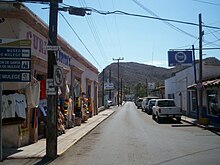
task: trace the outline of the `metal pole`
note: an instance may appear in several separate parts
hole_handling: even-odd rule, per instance
[[[203,79],[202,74],[202,38],[203,34],[202,29],[202,17],[200,13],[199,16],[199,118],[202,118],[203,116],[203,94],[202,79]]]
[[[55,95],[48,95],[47,102],[48,109],[47,112],[47,120],[46,139],[46,156],[49,158],[55,159],[57,156],[57,106],[56,104],[57,100],[57,96]],[[48,44],[52,46],[56,46],[57,44],[57,27],[58,7],[58,0],[50,0],[50,5],[49,34]],[[57,62],[56,61],[56,56],[54,51],[48,51],[48,69],[47,78],[49,79],[53,79],[53,74],[54,66]],[[56,90],[57,92],[57,88],[56,86]]]
[[[3,87],[2,82],[0,82],[0,161],[4,160],[3,159],[3,155],[2,142],[2,85]]]

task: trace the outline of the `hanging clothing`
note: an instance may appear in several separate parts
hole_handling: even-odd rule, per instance
[[[15,108],[14,104],[15,105],[14,101],[13,96],[12,94],[8,95],[3,95],[2,98],[2,118],[11,118],[15,117]]]
[[[27,104],[29,108],[34,108],[38,106],[39,105],[40,97],[40,83],[38,80],[37,82],[31,83],[30,83],[26,86],[25,91],[27,98]]]
[[[5,95],[2,96],[3,100],[2,98],[3,105],[2,110],[3,108],[2,118],[12,118],[17,116],[26,119],[26,110],[25,110],[27,107],[25,95],[16,93],[15,94]]]
[[[26,112],[25,108],[27,108],[26,100],[25,95],[21,94],[14,93],[16,94],[14,94],[15,106],[15,110],[18,116],[19,117],[26,118]]]
[[[45,99],[47,97],[46,94],[46,80],[41,80],[40,83],[40,99]]]

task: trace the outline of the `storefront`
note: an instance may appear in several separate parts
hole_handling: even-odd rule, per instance
[[[40,138],[44,138],[46,133],[47,105],[46,83],[47,75],[47,52],[45,49],[47,42],[48,26],[26,7],[24,5],[16,3],[6,3],[0,2],[0,17],[4,18],[4,22],[0,23],[0,27],[1,31],[0,36],[0,44],[4,39],[17,40],[26,39],[31,40],[31,76],[32,81],[29,83],[4,83],[3,88],[3,93],[4,97],[8,97],[12,93],[16,98],[18,93],[22,99],[24,104],[21,112],[17,112],[10,116],[3,116],[3,147],[18,147],[36,142]],[[98,70],[73,48],[60,37],[58,36],[57,44],[62,48],[57,53],[57,65],[63,68],[63,86],[58,89],[59,97],[57,101],[58,106],[57,109],[61,112],[58,121],[62,117],[61,126],[64,130],[73,127],[76,113],[76,106],[79,110],[83,107],[78,104],[77,98],[81,97],[82,92],[86,92],[94,104],[90,103],[91,116],[95,114],[94,110],[97,109],[97,98],[95,97],[98,90],[96,85],[98,81]],[[22,114],[19,117],[18,114]]]
[[[210,118],[209,119],[210,121],[215,122],[220,122],[220,88],[219,90],[220,83],[220,79],[216,77],[206,81],[203,81],[203,97],[204,107],[203,105],[204,117]],[[197,110],[196,91],[197,91],[196,88],[197,87],[194,83],[193,85],[188,86],[189,98],[190,102],[189,103],[189,107],[191,112],[195,112],[193,113],[196,114]],[[197,116],[193,116],[195,117]]]

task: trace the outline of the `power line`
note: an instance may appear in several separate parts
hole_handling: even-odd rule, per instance
[[[100,65],[92,54],[89,50],[85,44],[76,32],[67,20],[61,12],[58,13],[63,17],[63,18],[71,29],[75,35],[76,35],[79,40],[83,45],[88,52],[97,64],[100,68],[101,69],[102,69],[101,65]]]
[[[189,36],[193,38],[197,38],[197,36],[195,36],[181,29],[166,21],[162,21],[172,28]],[[156,17],[160,18],[157,14],[152,11],[136,0],[132,0],[133,2],[146,11],[152,15]]]
[[[88,8],[90,9],[94,12],[98,13],[99,14],[106,15],[115,14],[122,15],[126,15],[136,17],[145,18],[159,20],[164,21],[177,23],[189,25],[194,26],[199,26],[199,24],[190,22],[183,21],[171,19],[163,18],[161,18],[150,16],[138,14],[130,13],[119,10],[111,11],[112,12],[108,11],[100,11],[93,8]],[[211,26],[207,25],[203,25],[203,27],[209,28],[216,29],[220,30],[220,27]]]
[[[220,6],[220,4],[209,2],[201,0],[191,0],[194,1],[204,3],[212,5]]]
[[[97,46],[104,61],[108,61],[108,58],[103,47],[102,40],[101,42],[100,36],[97,30],[95,29],[97,29],[93,20],[92,17],[86,17],[86,20],[89,26],[89,27],[94,39]],[[85,7],[87,6],[85,1],[83,0],[78,1],[80,2],[80,5]]]

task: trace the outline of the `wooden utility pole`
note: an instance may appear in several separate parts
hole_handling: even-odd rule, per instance
[[[103,69],[103,78],[102,91],[102,106],[106,105],[104,103],[105,90],[104,87],[105,79],[104,81],[105,77],[105,69]]]
[[[56,104],[58,97],[57,99],[57,94],[55,95],[48,95],[47,102],[47,108],[48,106],[47,115],[47,119],[46,138],[46,157],[53,159],[57,158],[57,104]],[[51,46],[57,46],[57,28],[58,8],[58,0],[50,0],[50,7],[49,26],[49,34],[48,45]],[[53,79],[53,75],[54,67],[57,63],[56,58],[55,51],[48,51],[48,64],[47,79]],[[56,94],[57,92],[57,86],[56,88]]]
[[[202,73],[203,75],[202,68],[202,39],[203,35],[202,26],[202,17],[200,13],[199,15],[199,80],[198,84],[199,96],[199,118],[202,118],[203,116],[203,86],[202,84],[203,80]]]
[[[119,96],[120,88],[119,75],[119,62],[120,60],[124,60],[123,56],[122,58],[114,59],[113,57],[113,60],[117,61],[118,65],[118,93],[117,97],[118,107],[119,105]]]
[[[194,45],[192,45],[193,56],[193,60],[194,72],[194,79],[196,85],[197,83],[197,77],[196,66],[195,51]],[[196,87],[195,91],[196,95],[195,94],[196,100],[196,107],[197,121],[199,119],[199,115],[198,100],[198,95],[197,91],[198,91]]]

